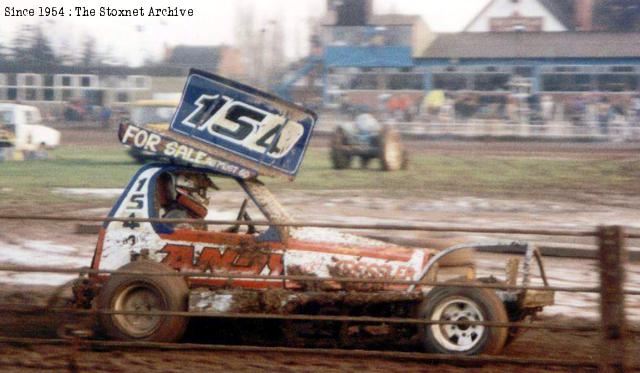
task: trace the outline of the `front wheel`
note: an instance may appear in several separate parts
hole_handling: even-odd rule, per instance
[[[342,128],[336,128],[336,129],[332,137],[331,146],[330,156],[333,168],[338,170],[347,169],[351,166],[352,157],[348,150],[346,136]]]
[[[418,316],[431,321],[476,321],[509,322],[508,317],[503,303],[493,291],[489,289],[473,288],[451,287],[438,287],[429,292],[419,307]],[[426,350],[430,352],[465,355],[488,354],[498,354],[503,348],[507,339],[508,329],[504,327],[489,327],[478,325],[452,324],[435,324],[420,326],[420,338]]]
[[[125,312],[125,314],[110,313],[99,313],[98,319],[103,331],[113,339],[122,340],[139,340],[161,342],[173,342],[178,340],[186,330],[188,318],[180,316],[142,315],[126,314],[128,312],[183,311],[187,310],[188,288],[185,282],[181,277],[173,276],[151,276],[143,274],[143,272],[167,272],[172,270],[162,264],[146,260],[141,260],[124,265],[121,270],[129,272],[142,272],[139,274],[115,274],[110,277],[98,296],[98,309],[108,311]]]

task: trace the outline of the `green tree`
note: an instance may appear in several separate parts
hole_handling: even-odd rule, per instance
[[[637,0],[596,0],[594,11],[594,20],[597,27],[605,30],[626,32],[635,31],[640,31],[640,2]]]

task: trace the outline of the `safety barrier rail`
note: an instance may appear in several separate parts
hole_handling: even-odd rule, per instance
[[[241,274],[195,272],[147,272],[119,270],[114,271],[85,268],[64,268],[45,266],[0,265],[0,272],[45,273],[95,275],[125,275],[172,276],[214,278],[229,281],[244,279],[293,281],[309,283],[333,282],[342,283],[411,285],[426,287],[450,286],[510,290],[528,290],[600,294],[601,325],[567,325],[555,322],[518,322],[429,320],[412,317],[385,317],[363,316],[224,312],[170,311],[117,311],[109,309],[83,309],[54,306],[42,306],[8,303],[0,304],[0,312],[15,314],[63,313],[67,315],[90,316],[105,314],[188,317],[208,317],[242,319],[284,320],[326,322],[425,325],[477,325],[499,328],[543,329],[582,332],[599,332],[603,335],[600,343],[606,347],[597,361],[592,358],[578,359],[530,358],[502,356],[466,356],[400,352],[396,351],[368,351],[344,349],[306,349],[287,347],[195,344],[191,343],[121,342],[77,339],[75,340],[0,336],[0,343],[15,343],[28,345],[47,344],[67,344],[78,351],[84,348],[97,347],[118,349],[125,348],[153,348],[175,350],[193,350],[279,352],[363,357],[368,356],[381,358],[462,363],[468,362],[546,366],[599,368],[603,371],[622,371],[639,368],[629,363],[626,350],[626,338],[629,333],[640,333],[640,329],[627,327],[624,310],[624,296],[640,296],[640,290],[624,289],[625,239],[640,239],[640,232],[627,232],[620,226],[604,226],[593,229],[572,230],[550,229],[463,227],[434,225],[342,224],[315,222],[300,223],[259,221],[251,221],[251,225],[264,226],[314,227],[367,230],[392,230],[446,232],[469,232],[491,234],[545,235],[554,236],[593,237],[598,239],[600,286],[561,286],[524,284],[518,285],[498,283],[468,283],[344,277],[321,277],[297,275],[268,276]],[[9,220],[85,221],[100,222],[155,222],[168,224],[193,223],[212,225],[225,225],[246,224],[246,221],[218,220],[133,218],[108,218],[96,217],[19,215],[3,214],[0,219]]]
[[[554,122],[543,124],[517,123],[510,123],[500,120],[472,120],[468,122],[395,122],[391,124],[403,135],[414,137],[438,137],[455,136],[463,138],[483,137],[528,138],[534,138],[556,140],[577,140],[604,141],[623,138],[636,140],[640,139],[640,127],[632,124],[616,123],[610,123],[605,130],[596,123],[586,123],[582,125],[574,125],[568,122]],[[321,134],[328,135],[332,133],[334,128],[344,122],[330,121],[322,121],[316,131]]]

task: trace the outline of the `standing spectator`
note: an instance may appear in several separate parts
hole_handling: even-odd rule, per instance
[[[633,128],[634,135],[638,130],[640,126],[640,94],[636,94],[633,98],[631,104],[631,119],[630,121]]]
[[[101,109],[100,114],[100,121],[103,128],[107,128],[110,126],[110,122],[112,114],[112,110],[107,106],[103,106]]]
[[[518,121],[517,117],[518,107],[518,100],[514,95],[510,95],[507,100],[506,109],[506,115],[507,119],[510,124],[516,124]]]
[[[588,99],[585,109],[585,121],[589,126],[594,128],[598,126],[598,112],[599,98],[595,95],[591,95]]]
[[[576,96],[573,100],[570,107],[570,114],[571,122],[574,127],[581,127],[583,124],[586,106],[584,100],[581,96]]]
[[[541,106],[541,112],[543,123],[548,123],[552,121],[553,119],[554,111],[554,107],[555,105],[552,96],[548,95],[544,95],[540,104]]]
[[[528,120],[530,125],[538,126],[543,124],[541,110],[541,101],[538,94],[532,94],[527,98],[527,103],[529,107],[529,113]]]
[[[405,94],[403,94],[399,97],[400,107],[400,114],[399,112],[400,121],[405,122],[410,122],[412,119],[412,113],[411,111],[413,104],[409,96]]]
[[[609,131],[608,132],[609,123],[611,116],[611,112],[612,108],[608,101],[606,97],[601,99],[598,105],[598,122],[601,134],[607,136]]]
[[[439,115],[440,119],[444,123],[452,123],[455,115],[454,112],[454,100],[449,93],[445,94],[445,99],[440,109]]]

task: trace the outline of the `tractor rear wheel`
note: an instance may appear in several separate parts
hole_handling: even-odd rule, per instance
[[[390,127],[386,127],[381,131],[380,138],[380,152],[379,156],[381,163],[382,169],[386,171],[396,171],[402,169],[406,169],[408,165],[408,160],[406,152],[404,150],[399,133]]]
[[[352,158],[347,146],[346,135],[344,134],[344,130],[339,127],[334,131],[332,138],[331,145],[331,153],[330,153],[333,169],[345,169],[350,168],[351,164]]]

